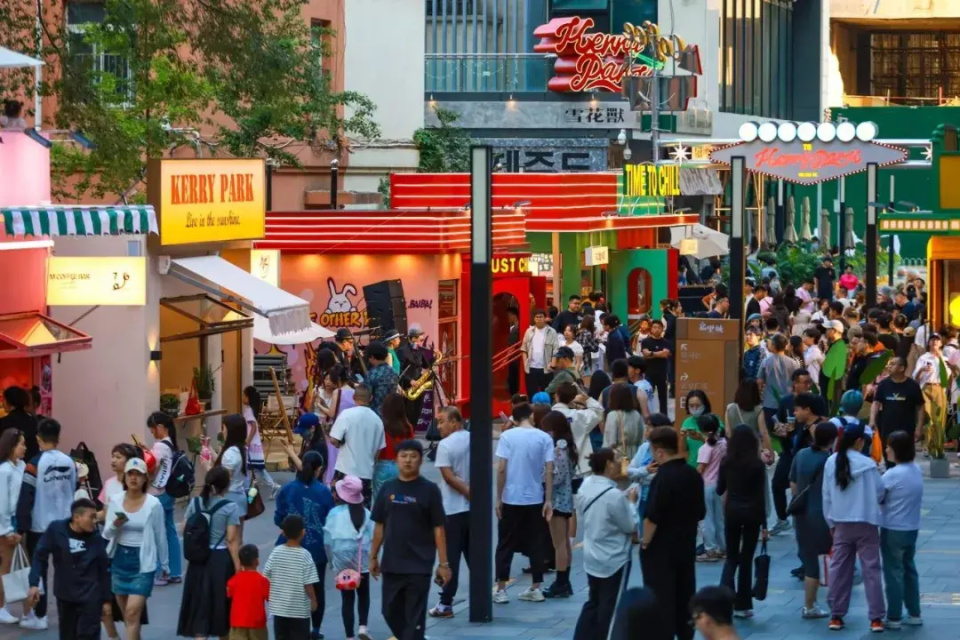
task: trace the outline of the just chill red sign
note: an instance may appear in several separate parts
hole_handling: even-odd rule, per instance
[[[595,26],[593,18],[567,17],[554,19],[534,30],[534,35],[542,40],[534,46],[534,52],[556,54],[555,75],[548,83],[548,90],[559,92],[575,92],[598,91],[621,92],[625,76],[647,77],[653,74],[654,66],[661,68],[667,60],[675,59],[678,67],[694,75],[702,74],[698,48],[694,45],[687,45],[678,35],[661,35],[658,25],[648,22],[638,26],[626,23],[622,34],[604,34],[589,31]]]

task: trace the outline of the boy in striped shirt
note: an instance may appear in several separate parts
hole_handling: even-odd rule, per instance
[[[264,574],[270,581],[270,611],[274,617],[274,640],[310,640],[310,614],[318,607],[313,585],[319,581],[316,567],[309,552],[301,547],[301,541],[305,532],[304,521],[299,515],[287,515],[280,527],[287,542],[274,548],[265,564]]]

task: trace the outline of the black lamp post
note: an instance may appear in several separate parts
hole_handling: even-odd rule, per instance
[[[338,173],[339,161],[335,157],[330,164],[331,173],[330,196],[330,203],[331,209],[337,210],[338,206]]]

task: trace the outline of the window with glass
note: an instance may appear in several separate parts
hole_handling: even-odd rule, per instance
[[[870,94],[874,96],[890,96],[894,98],[935,99],[940,96],[941,88],[944,96],[954,96],[960,94],[960,32],[939,31],[922,33],[876,32],[870,34]]]
[[[122,101],[133,99],[133,76],[129,61],[125,56],[110,52],[99,45],[89,42],[88,35],[91,26],[103,23],[106,17],[105,2],[70,2],[66,7],[67,27],[67,43],[71,61],[87,68],[94,76],[96,83],[102,87],[109,87]]]
[[[792,34],[793,0],[721,0],[720,43],[720,109],[724,112],[775,118],[792,117]]]

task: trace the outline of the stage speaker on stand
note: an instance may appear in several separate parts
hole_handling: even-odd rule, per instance
[[[378,282],[363,287],[369,328],[376,329],[375,335],[381,336],[389,330],[395,329],[402,335],[406,335],[408,330],[406,301],[404,296],[402,280],[397,279]]]

